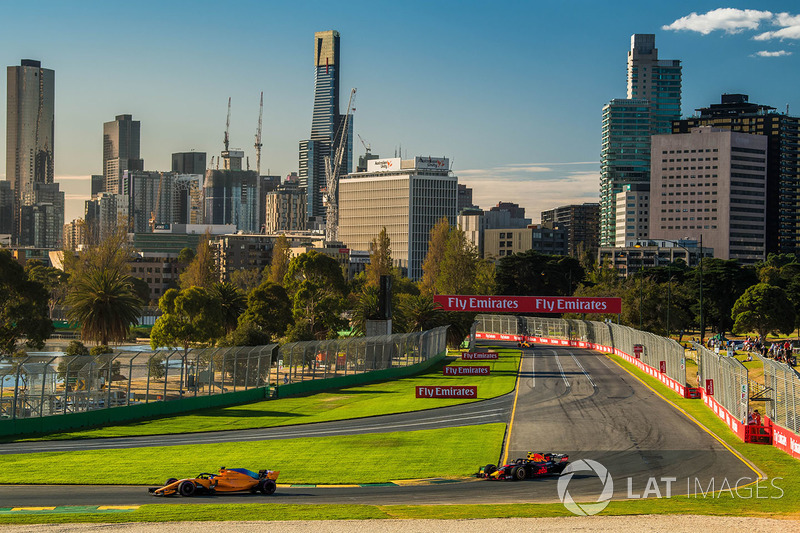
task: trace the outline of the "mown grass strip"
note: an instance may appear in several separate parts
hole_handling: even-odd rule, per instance
[[[45,440],[135,436],[261,428],[339,420],[422,410],[493,398],[513,391],[521,352],[515,349],[498,349],[500,359],[493,361],[451,361],[451,365],[491,366],[491,376],[443,376],[441,364],[422,374],[396,380],[337,390],[307,396],[262,401],[221,408],[207,409],[185,414],[79,431],[57,433],[25,440]],[[478,400],[450,399],[419,399],[415,397],[415,386],[478,385]]]
[[[161,484],[168,478],[192,477],[201,472],[214,471],[221,466],[247,468],[254,471],[267,468],[282,471],[278,482],[297,484],[356,484],[387,483],[392,480],[438,477],[464,477],[475,473],[479,466],[493,461],[499,456],[505,424],[491,424],[441,429],[346,436],[290,439],[284,440],[122,449],[4,455],[0,484],[30,483],[30,478],[23,473],[37,472],[36,482],[42,484]]]
[[[138,510],[127,513],[83,513],[8,515],[0,515],[0,524],[82,523],[163,522],[196,521],[212,522],[225,521],[261,521],[398,519],[454,519],[568,517],[574,516],[560,504],[527,504],[523,503],[482,505],[332,505],[328,504],[308,505],[262,503],[258,504],[194,504],[190,505],[156,504],[143,505]],[[799,519],[800,515],[796,508],[786,508],[775,511],[759,509],[751,505],[743,505],[741,500],[732,500],[671,498],[667,499],[637,500],[613,502],[602,512],[603,516],[617,515],[622,516],[655,514],[659,515],[682,514],[725,516],[748,516],[770,518]]]

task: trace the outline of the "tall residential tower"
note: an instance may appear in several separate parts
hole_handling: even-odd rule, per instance
[[[307,191],[307,215],[310,220],[318,224],[325,220],[325,207],[323,203],[323,192],[326,188],[325,159],[334,155],[340,140],[347,143],[339,176],[346,176],[352,170],[352,116],[349,121],[348,131],[343,134],[339,131],[344,121],[344,115],[340,114],[339,100],[340,92],[340,37],[338,31],[315,32],[314,64],[315,74],[314,103],[310,138],[299,142],[299,186]]]
[[[615,209],[616,195],[622,191],[624,186],[632,183],[645,184],[650,182],[650,139],[652,135],[670,133],[672,129],[672,121],[681,118],[681,89],[682,69],[680,60],[660,60],[655,45],[655,34],[633,34],[631,38],[631,45],[627,60],[627,99],[614,99],[603,108],[600,199],[600,242],[602,246],[613,246],[616,239],[615,233],[616,217]]]
[[[42,68],[39,60],[22,59],[20,66],[8,66],[7,71],[7,133],[6,178],[9,182],[14,198],[13,216],[14,220],[14,234],[18,237],[20,233],[20,208],[35,197],[34,184],[53,184],[54,177],[54,70]]]
[[[117,115],[114,121],[103,123],[103,157],[104,191],[113,194],[121,194],[123,171],[144,171],[144,163],[140,156],[140,121],[134,121],[131,114]]]

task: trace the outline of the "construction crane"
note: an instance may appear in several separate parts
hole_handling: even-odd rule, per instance
[[[364,147],[366,151],[366,155],[371,153],[371,144],[366,143],[364,139],[362,138],[360,134],[357,134],[358,137],[360,141]]]
[[[257,130],[255,136],[255,144],[254,144],[256,156],[256,169],[259,176],[260,176],[261,162],[262,134],[263,101],[263,91],[261,92],[260,101],[259,114]]]
[[[228,102],[226,125],[224,136],[224,149],[227,153],[229,149],[229,129],[230,121],[231,101],[231,97],[229,97]]]
[[[355,87],[351,91],[344,119],[334,139],[335,154],[332,161],[330,155],[326,155],[324,159],[325,167],[327,191],[326,228],[326,239],[329,243],[338,241],[338,193],[339,175],[344,154],[347,147],[347,138],[350,114],[354,110],[352,106],[356,91]]]

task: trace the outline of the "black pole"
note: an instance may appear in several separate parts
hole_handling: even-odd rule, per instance
[[[700,344],[703,345],[704,341],[704,331],[705,323],[704,325],[703,302],[703,253],[702,234],[700,234],[700,257],[699,261],[700,283],[700,327]]]

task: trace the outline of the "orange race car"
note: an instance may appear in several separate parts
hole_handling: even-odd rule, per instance
[[[218,474],[202,473],[193,478],[180,479],[172,478],[168,479],[163,487],[149,488],[149,492],[156,496],[170,496],[179,494],[186,497],[198,494],[213,494],[217,492],[228,492],[247,491],[269,495],[273,494],[277,488],[276,481],[280,471],[266,470],[261,470],[257,473],[241,468],[229,468],[221,467]]]

